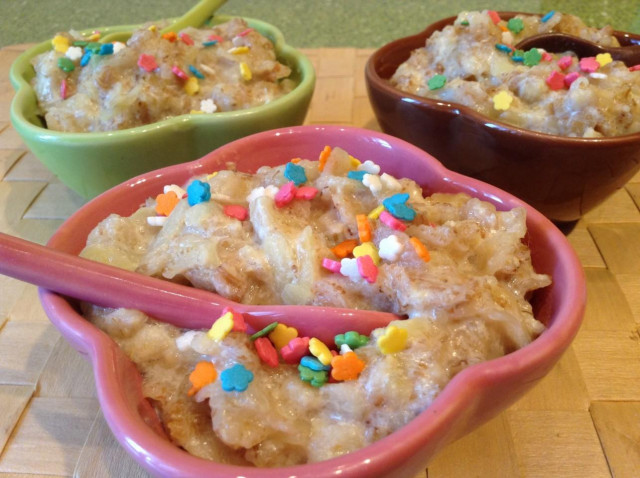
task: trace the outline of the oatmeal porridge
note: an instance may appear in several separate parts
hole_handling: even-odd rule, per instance
[[[162,34],[153,26],[136,30],[126,44],[117,42],[101,44],[77,33],[61,33],[52,40],[53,48],[33,59],[35,74],[33,86],[48,129],[72,132],[90,132],[118,130],[153,123],[174,116],[193,112],[206,114],[244,109],[268,103],[292,90],[296,83],[290,77],[291,69],[278,61],[271,41],[249,26],[243,19],[236,18],[211,28],[185,28],[179,32]]]
[[[91,232],[82,256],[149,275],[216,292],[235,301],[250,304],[299,304],[383,310],[397,314],[399,319],[365,337],[349,329],[326,345],[313,337],[304,337],[286,324],[274,324],[249,336],[241,314],[229,309],[207,330],[183,330],[135,311],[84,305],[84,315],[118,343],[142,373],[144,394],[155,407],[172,441],[192,454],[220,462],[270,467],[316,462],[354,451],[394,432],[425,410],[453,376],[468,366],[505,355],[530,343],[545,327],[534,318],[528,294],[551,283],[548,276],[535,273],[525,241],[526,215],[522,208],[499,212],[492,204],[462,194],[424,193],[414,181],[391,177],[370,161],[359,161],[339,148],[325,147],[318,160],[295,158],[282,167],[261,167],[254,175],[230,169],[192,179],[185,187],[170,185],[127,218],[111,214]]]
[[[578,17],[553,11],[543,17],[519,14],[507,21],[502,19],[493,11],[461,12],[452,25],[434,33],[427,39],[425,46],[413,51],[409,59],[400,65],[390,80],[393,85],[403,91],[428,98],[465,105],[488,117],[525,129],[556,135],[576,137],[607,137],[631,134],[640,131],[640,71],[619,61],[613,61],[608,53],[595,57],[579,58],[571,51],[560,54],[552,54],[536,48],[524,52],[513,47],[524,38],[537,34],[554,32],[572,34],[606,46],[620,46],[610,26],[599,29],[586,26]]]

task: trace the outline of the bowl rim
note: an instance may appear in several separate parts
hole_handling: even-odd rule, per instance
[[[526,371],[537,370],[551,357],[553,365],[568,346],[580,327],[586,298],[586,290],[584,272],[574,251],[562,233],[546,218],[526,203],[495,187],[449,170],[426,152],[397,138],[375,131],[352,127],[323,125],[308,125],[272,130],[255,134],[224,145],[200,159],[150,172],[116,186],[89,202],[68,219],[52,237],[48,246],[63,249],[70,228],[87,220],[99,221],[91,211],[96,205],[126,193],[131,188],[144,183],[166,183],[165,176],[182,172],[189,174],[200,172],[217,157],[236,148],[238,143],[257,143],[273,136],[302,137],[306,134],[328,134],[335,142],[341,134],[363,136],[402,149],[402,155],[417,156],[437,177],[436,189],[448,185],[493,203],[500,209],[522,206],[527,210],[527,227],[535,230],[548,241],[555,260],[553,274],[559,274],[567,280],[565,292],[558,308],[550,318],[552,322],[545,331],[530,344],[505,356],[470,366],[459,373],[448,383],[428,408],[396,432],[352,453],[321,462],[282,468],[265,469],[221,464],[193,456],[160,438],[126,407],[117,390],[107,386],[97,386],[101,407],[114,434],[140,464],[155,472],[195,476],[205,471],[214,471],[220,475],[275,478],[285,472],[306,478],[334,475],[338,469],[343,476],[354,477],[372,471],[391,472],[393,464],[413,456],[434,433],[444,433],[455,418],[462,415],[477,396],[499,377],[505,379]],[[105,380],[101,374],[114,374],[115,342],[78,314],[67,299],[50,291],[39,289],[39,296],[49,318],[68,340],[69,335],[78,350],[90,357],[97,385]],[[546,375],[546,370],[534,381]]]
[[[51,40],[46,40],[31,47],[16,58],[10,67],[9,74],[10,81],[15,91],[10,108],[10,118],[15,128],[29,135],[37,136],[41,141],[59,143],[71,141],[76,145],[88,145],[97,146],[103,144],[108,144],[116,138],[131,138],[145,133],[171,130],[189,125],[205,125],[212,127],[222,122],[243,120],[250,121],[253,117],[270,114],[281,107],[288,108],[305,98],[314,89],[316,77],[313,65],[308,57],[301,51],[286,43],[283,33],[275,26],[262,20],[236,15],[215,14],[202,25],[218,24],[240,17],[272,42],[278,60],[284,60],[300,78],[294,89],[282,96],[268,103],[244,109],[212,114],[197,114],[187,113],[167,118],[156,122],[120,130],[97,132],[69,132],[52,130],[35,124],[27,118],[28,113],[37,112],[38,108],[34,89],[26,78],[33,70],[31,59],[51,48]],[[99,29],[104,34],[132,31],[141,27],[144,23],[139,24],[112,26],[79,30],[83,35]],[[166,21],[176,21],[174,17]]]
[[[453,24],[458,15],[444,18],[432,23],[420,32],[393,40],[379,48],[369,57],[365,66],[365,77],[368,88],[380,90],[386,95],[398,101],[412,103],[421,108],[431,109],[450,114],[469,117],[475,122],[492,131],[521,137],[527,136],[533,139],[544,141],[552,141],[557,144],[563,146],[597,148],[632,142],[640,140],[640,132],[608,137],[590,138],[564,136],[540,132],[519,127],[488,117],[465,105],[453,102],[449,102],[425,97],[403,91],[391,85],[388,78],[384,78],[378,73],[377,66],[381,58],[391,50],[397,49],[404,53],[408,51],[407,59],[415,48],[399,48],[406,42],[410,43],[414,41],[422,40],[422,46],[433,33]],[[497,11],[501,18],[510,18],[517,15],[540,16],[542,14],[514,11]],[[640,43],[640,34],[615,30],[611,33],[618,38],[632,38]]]

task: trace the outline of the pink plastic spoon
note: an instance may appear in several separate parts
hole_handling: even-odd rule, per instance
[[[252,333],[275,321],[297,328],[301,336],[316,337],[328,344],[333,344],[335,335],[353,330],[368,336],[375,328],[383,327],[400,317],[393,314],[376,311],[310,306],[276,305],[249,305],[237,303],[211,292],[158,279],[82,258],[5,234],[0,233],[0,273],[80,300],[107,307],[121,307],[141,310],[150,316],[182,328],[197,329],[209,328],[222,313],[223,307],[230,307],[243,314]]]

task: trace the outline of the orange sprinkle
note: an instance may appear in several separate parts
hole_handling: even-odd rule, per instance
[[[167,40],[171,42],[175,42],[177,38],[177,34],[175,32],[171,31],[172,32],[169,32],[162,34],[162,38]]]
[[[332,368],[331,371],[331,375],[335,380],[344,381],[357,379],[359,375],[365,367],[365,362],[360,359],[352,350],[343,355],[337,355],[332,358],[331,363]]]
[[[416,237],[411,237],[410,242],[419,257],[423,259],[423,261],[428,262],[430,259],[430,255],[428,250],[424,244]]]
[[[332,150],[330,146],[325,146],[319,157],[319,171],[321,171],[322,172],[330,155]]]
[[[360,214],[356,216],[359,238],[362,243],[371,241],[372,235],[371,227],[369,222],[367,216],[363,214]]]
[[[155,209],[158,214],[165,216],[169,216],[173,210],[180,200],[174,191],[169,191],[165,194],[159,194],[156,198],[156,205]]]
[[[188,396],[192,396],[205,386],[215,381],[217,377],[217,373],[214,364],[208,361],[201,361],[196,364],[195,368],[190,375],[189,379],[193,386],[191,388],[188,392]]]
[[[299,163],[301,160],[301,158],[298,157],[291,159],[290,163],[291,162],[295,164]]]
[[[346,257],[351,254],[354,249],[358,244],[358,241],[354,239],[349,239],[351,240],[346,240],[335,246],[331,250],[337,257],[341,259]]]
[[[504,25],[500,24],[498,25],[500,29],[504,32],[505,32],[509,31],[507,27]]]

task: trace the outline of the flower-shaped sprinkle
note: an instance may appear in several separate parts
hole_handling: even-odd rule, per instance
[[[524,53],[523,57],[523,61],[524,65],[529,66],[534,66],[540,63],[542,56],[541,52],[537,48],[533,48]]]
[[[290,181],[280,187],[274,198],[276,206],[279,208],[283,207],[291,202],[295,198],[296,188],[294,182]]]
[[[309,186],[300,186],[295,192],[295,198],[297,199],[310,200],[314,198],[318,194],[319,190],[317,188]]]
[[[494,105],[494,109],[504,111],[509,109],[513,100],[513,96],[508,92],[503,90],[493,96],[492,100]]]
[[[156,204],[155,208],[156,212],[160,215],[169,216],[173,210],[180,200],[174,191],[170,191],[166,193],[160,194],[156,197]]]
[[[55,51],[62,53],[66,53],[66,52],[70,45],[70,40],[66,37],[60,35],[56,35],[52,40],[52,45]]]
[[[558,66],[563,70],[567,69],[572,65],[573,61],[573,57],[568,55],[560,58],[557,62]]]
[[[208,183],[199,180],[195,180],[187,187],[188,201],[189,205],[193,206],[200,203],[209,201],[211,197],[210,186]]]
[[[343,258],[341,261],[340,273],[344,276],[348,277],[353,281],[358,281],[361,277],[359,270],[358,271],[357,259]]]
[[[396,261],[403,251],[404,247],[400,241],[397,235],[392,234],[380,240],[379,249],[379,254],[380,258],[390,261]]]
[[[508,20],[507,24],[507,28],[512,32],[516,34],[520,33],[524,28],[524,24],[522,19],[518,18],[512,18]]]
[[[377,279],[378,273],[378,267],[376,266],[372,257],[368,255],[364,255],[356,258],[357,265],[360,276],[364,278],[367,282],[371,283],[375,283]]]
[[[372,193],[377,193],[381,191],[383,187],[379,176],[369,173],[365,173],[362,179],[363,185],[369,188]]]
[[[355,258],[367,255],[371,257],[375,265],[377,265],[380,263],[380,259],[378,251],[374,244],[370,242],[366,242],[358,246],[353,249],[353,254]]]
[[[296,337],[290,341],[287,345],[280,349],[280,352],[284,361],[287,363],[291,364],[299,362],[309,351],[309,345],[310,337]]]
[[[591,73],[596,71],[600,67],[600,63],[596,59],[595,57],[585,57],[579,60],[579,65],[580,69],[585,72]]]
[[[324,370],[316,371],[313,370],[300,364],[298,368],[300,375],[301,380],[307,382],[311,385],[315,387],[320,387],[326,383],[328,379],[328,372]]]
[[[299,186],[307,181],[306,173],[304,167],[298,165],[293,163],[294,162],[289,162],[285,167],[284,174],[285,178],[293,182],[295,186]]]
[[[268,336],[271,341],[278,350],[284,347],[292,340],[298,336],[298,331],[294,327],[290,327],[283,324],[279,323]]]
[[[230,333],[234,326],[233,314],[231,312],[227,312],[217,319],[214,323],[211,328],[207,333],[207,336],[212,340],[218,342],[222,340]]]
[[[225,205],[223,208],[223,213],[229,217],[237,219],[243,221],[247,219],[248,215],[248,210],[244,206],[238,205]]]
[[[220,375],[223,390],[228,392],[235,391],[241,392],[246,390],[248,386],[253,380],[254,376],[252,372],[248,370],[241,364],[236,364],[229,368],[223,371]]]
[[[427,85],[430,91],[431,90],[436,90],[441,88],[445,85],[447,80],[445,76],[440,74],[436,74],[428,80]]]
[[[213,363],[206,361],[202,361],[197,363],[194,369],[189,376],[189,379],[192,385],[191,389],[188,392],[188,396],[192,396],[205,386],[215,381],[217,377],[217,372]]]
[[[384,354],[390,354],[398,352],[405,349],[408,335],[408,333],[406,329],[391,325],[386,327],[385,331],[377,340],[377,345],[380,351]]]
[[[340,347],[344,344],[348,345],[351,349],[356,349],[367,344],[369,339],[366,335],[362,335],[355,331],[348,331],[347,333],[341,334],[336,335],[334,340],[337,346]]]
[[[607,64],[611,63],[613,60],[610,53],[603,53],[596,55],[595,59],[600,66],[601,67],[605,66]]]
[[[551,90],[561,90],[564,86],[564,81],[565,75],[559,72],[554,70],[545,80],[547,84]]]
[[[137,63],[139,67],[148,72],[151,72],[158,68],[158,65],[153,55],[143,53],[139,57]]]
[[[365,171],[366,173],[374,175],[378,175],[380,171],[380,166],[370,160],[366,160],[365,162],[358,165],[357,168],[359,170]]]
[[[344,354],[333,357],[331,363],[332,368],[331,371],[331,375],[335,380],[342,381],[354,380],[358,378],[359,375],[365,367],[365,362],[358,357],[355,352],[351,351]]]
[[[314,337],[310,339],[309,344],[309,350],[313,356],[314,356],[324,365],[329,365],[331,362],[332,355],[329,349],[323,342],[318,339]]]

